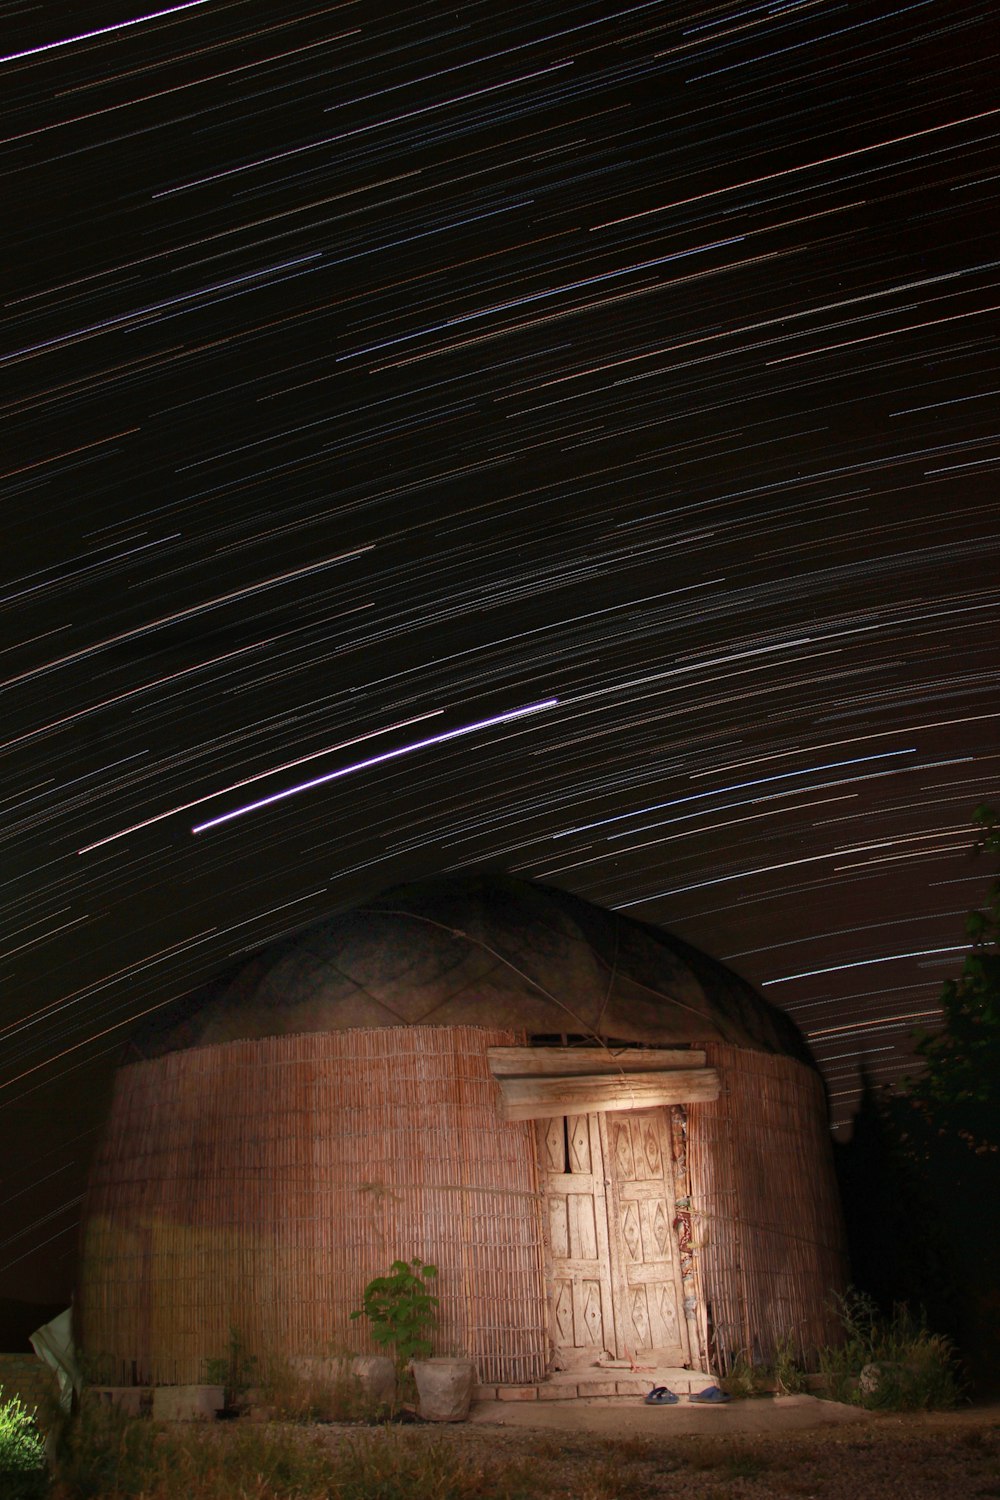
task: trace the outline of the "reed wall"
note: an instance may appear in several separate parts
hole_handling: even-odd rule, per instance
[[[437,1353],[468,1352],[485,1382],[521,1383],[544,1376],[547,1332],[540,1207],[532,1125],[501,1121],[486,1047],[523,1043],[522,1034],[493,1028],[407,1026],[246,1040],[178,1052],[122,1068],[84,1209],[80,1301],[83,1347],[107,1380],[180,1384],[205,1379],[205,1360],[226,1355],[232,1328],[257,1357],[372,1349],[365,1320],[350,1321],[366,1283],[398,1258],[432,1261],[439,1267]]]
[[[715,1369],[725,1374],[740,1355],[752,1361],[772,1359],[777,1344],[789,1338],[800,1357],[812,1362],[819,1347],[836,1339],[838,1327],[830,1306],[832,1292],[844,1290],[846,1258],[839,1197],[834,1172],[825,1095],[820,1077],[795,1059],[708,1042],[706,1062],[719,1070],[723,1090],[716,1101],[688,1105],[688,1161],[691,1189],[692,1236],[702,1331]]]

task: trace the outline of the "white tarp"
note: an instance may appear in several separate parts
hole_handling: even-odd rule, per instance
[[[60,1406],[68,1413],[71,1409],[74,1390],[79,1395],[82,1385],[82,1375],[78,1364],[72,1329],[72,1307],[68,1309],[30,1335],[30,1342],[37,1356],[54,1370],[58,1378],[60,1390]]]

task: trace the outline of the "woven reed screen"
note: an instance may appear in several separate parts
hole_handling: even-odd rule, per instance
[[[387,1271],[393,1259],[418,1256],[439,1266],[437,1353],[469,1353],[483,1381],[519,1383],[544,1375],[547,1321],[541,1245],[541,1216],[531,1124],[501,1121],[485,1049],[524,1042],[521,1034],[492,1028],[408,1026],[239,1041],[184,1051],[125,1067],[119,1074],[106,1135],[92,1171],[84,1213],[80,1301],[84,1348],[112,1380],[169,1383],[205,1380],[205,1359],[226,1355],[232,1328],[252,1353],[373,1352],[365,1320],[349,1321],[368,1280]]]
[[[846,1263],[840,1204],[834,1172],[825,1097],[820,1077],[794,1059],[707,1042],[707,1064],[719,1069],[723,1090],[717,1101],[688,1105],[688,1152],[692,1205],[692,1235],[699,1286],[699,1311],[715,1365],[725,1374],[737,1357],[770,1360],[778,1342],[790,1337],[801,1358],[809,1359],[820,1346],[837,1338],[836,1321],[830,1310],[831,1293],[845,1287]]]

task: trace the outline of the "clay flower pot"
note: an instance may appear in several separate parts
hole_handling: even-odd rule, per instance
[[[418,1413],[424,1420],[439,1421],[464,1421],[468,1416],[477,1375],[475,1367],[471,1360],[460,1358],[438,1357],[429,1359],[412,1361],[412,1368],[418,1392]]]

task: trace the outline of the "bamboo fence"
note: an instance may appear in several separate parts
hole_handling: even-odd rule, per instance
[[[789,1340],[800,1358],[812,1363],[818,1349],[838,1336],[831,1295],[843,1289],[846,1270],[845,1247],[823,1086],[819,1076],[793,1058],[706,1042],[706,1063],[718,1069],[723,1087],[718,1100],[687,1105],[688,1164],[691,1189],[692,1237],[702,1335],[714,1367],[725,1374],[740,1356],[753,1363],[772,1359],[779,1343]]]
[[[438,1265],[436,1352],[469,1354],[484,1382],[527,1383],[544,1377],[547,1330],[540,1206],[532,1124],[500,1120],[485,1049],[524,1042],[520,1032],[473,1026],[408,1026],[244,1040],[173,1053],[122,1068],[84,1209],[80,1301],[83,1347],[107,1379],[129,1383],[194,1383],[206,1379],[205,1360],[226,1357],[232,1330],[256,1357],[372,1351],[366,1320],[350,1321],[366,1283],[397,1259],[420,1258]]]

